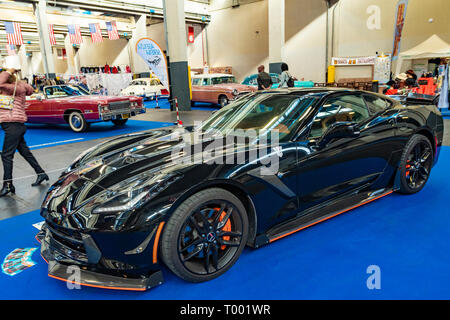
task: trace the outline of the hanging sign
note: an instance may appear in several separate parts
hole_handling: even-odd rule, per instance
[[[169,89],[167,61],[165,56],[160,46],[156,42],[149,38],[143,38],[137,41],[136,48],[137,54],[145,61],[150,69],[156,76],[160,80],[162,84],[167,90]]]
[[[397,59],[400,49],[400,45],[402,33],[403,28],[405,19],[408,0],[400,0],[397,4],[396,18],[394,34],[393,48],[392,55],[392,59],[393,61]]]

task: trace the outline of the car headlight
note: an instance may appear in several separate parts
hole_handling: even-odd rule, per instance
[[[129,182],[126,181],[117,185],[109,191],[111,194],[110,198],[105,203],[101,204],[93,209],[93,214],[104,214],[118,212],[126,212],[138,208],[164,190],[171,184],[180,178],[180,175],[172,174],[163,176],[161,175],[149,178],[136,178]]]
[[[234,96],[237,96],[239,93],[237,89],[234,89],[232,93]]]

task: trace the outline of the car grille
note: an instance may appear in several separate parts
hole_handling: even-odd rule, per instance
[[[128,101],[120,101],[118,102],[113,102],[109,103],[109,109],[112,111],[129,110],[130,108],[130,102]]]
[[[86,253],[84,245],[81,234],[78,231],[61,227],[51,223],[47,222],[47,228],[50,232],[52,237],[58,242],[67,247],[73,250],[75,250],[81,253]]]

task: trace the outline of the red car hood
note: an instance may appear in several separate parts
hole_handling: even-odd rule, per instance
[[[213,86],[215,87],[222,88],[230,90],[234,90],[235,89],[239,91],[255,91],[257,90],[253,87],[241,84],[235,83],[228,83],[224,84],[218,84]]]
[[[88,96],[74,96],[61,98],[67,100],[79,102],[95,102],[104,104],[112,102],[125,101],[130,100],[134,101],[139,99],[137,96],[136,99],[132,99],[135,97],[130,97],[118,96],[120,97],[112,96],[104,96],[90,95]]]

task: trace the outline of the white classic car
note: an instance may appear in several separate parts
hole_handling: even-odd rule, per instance
[[[122,95],[127,96],[140,96],[144,98],[152,98],[156,95],[159,96],[164,95],[168,95],[168,92],[161,83],[159,79],[155,78],[139,78],[132,81],[129,86],[121,91]]]

